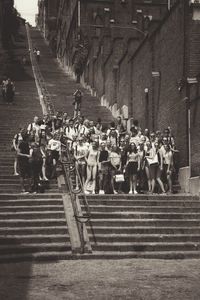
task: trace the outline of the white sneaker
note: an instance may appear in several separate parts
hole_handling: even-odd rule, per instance
[[[130,191],[129,190],[129,194],[132,194],[134,192]]]
[[[135,189],[134,194],[138,194],[138,193]]]
[[[102,195],[105,194],[104,190],[100,190],[99,193],[100,194]]]
[[[84,193],[88,195],[89,193],[90,195],[90,192],[86,190]]]

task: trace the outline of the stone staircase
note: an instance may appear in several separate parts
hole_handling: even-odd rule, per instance
[[[56,180],[51,181],[49,186],[44,193],[34,195],[30,194],[23,196],[20,192],[19,176],[13,176],[14,153],[11,150],[11,143],[14,136],[18,131],[19,126],[27,127],[35,115],[41,116],[42,114],[31,66],[26,66],[24,69],[20,64],[20,60],[23,54],[28,52],[28,48],[26,42],[25,27],[21,28],[24,39],[18,43],[12,51],[12,63],[9,70],[9,76],[15,81],[16,93],[14,105],[6,105],[0,95],[0,176],[0,262],[24,260],[45,259],[65,259],[71,257],[72,254],[70,240],[68,232],[64,210],[62,195],[59,191]]]
[[[11,261],[9,260],[43,259],[65,259],[71,257],[71,247],[63,207],[63,201],[61,195],[57,193],[47,193],[45,194],[30,195],[10,194],[0,194],[0,262]]]
[[[82,108],[81,109],[82,115],[91,120],[96,121],[100,117],[105,124],[110,123],[113,119],[111,113],[107,108],[100,105],[100,100],[96,97],[91,96],[90,92],[82,87],[81,85],[76,83],[72,78],[63,71],[59,65],[57,60],[53,57],[49,48],[40,33],[37,29],[32,28],[30,31],[31,38],[34,46],[40,49],[41,53],[41,59],[39,64],[41,72],[45,80],[48,90],[52,97],[52,101],[56,109],[56,110],[66,112],[71,116],[73,116],[74,105],[72,105],[73,101],[73,93],[78,89],[82,90],[83,94]]]
[[[10,152],[11,141],[19,126],[27,126],[32,120],[35,115],[41,116],[42,113],[30,65],[20,70],[17,61],[27,49],[24,45],[24,41],[13,50],[15,57],[11,72],[15,81],[16,89],[15,106],[6,105],[0,98],[0,219],[0,262],[34,259],[65,259],[72,258],[72,253],[61,194],[54,179],[45,193],[34,195],[20,195],[19,178],[12,175],[13,171],[14,153]],[[93,251],[93,254],[76,255],[76,258],[166,258],[189,258],[200,257],[200,205],[199,198],[188,195],[175,194],[170,196],[140,195],[135,196],[129,195],[88,195],[88,202],[92,211],[91,226],[87,225],[88,232]],[[59,68],[57,62],[53,59],[47,46],[37,30],[31,29],[33,44],[41,50],[41,58],[40,67],[57,110],[67,111],[71,115],[73,111],[72,100],[73,91],[79,86]],[[110,112],[101,106],[98,99],[89,95],[88,91],[84,90],[83,114],[95,121],[100,115],[104,122],[109,122],[112,118]],[[82,205],[83,213],[86,206]],[[79,199],[82,203],[82,195]]]
[[[129,195],[92,195],[88,197],[88,202],[92,213],[91,226],[88,224],[87,228],[93,251],[92,256],[96,258],[125,258],[129,257],[136,258],[162,258],[167,259],[200,257],[200,206],[199,197],[184,195],[139,195],[135,196]],[[86,207],[82,205],[83,212]]]

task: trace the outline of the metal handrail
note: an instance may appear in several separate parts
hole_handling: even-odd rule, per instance
[[[69,192],[71,199],[74,211],[74,217],[76,220],[79,232],[81,244],[82,252],[83,253],[85,252],[85,248],[86,242],[84,234],[84,226],[87,222],[88,223],[91,229],[91,230],[95,244],[96,243],[96,239],[93,227],[91,221],[91,214],[89,205],[84,190],[80,174],[76,165],[75,158],[71,156],[68,146],[62,143],[61,145],[62,149],[61,154],[61,162],[63,166],[65,180],[69,189]],[[79,211],[77,203],[77,195],[81,193],[82,191],[83,201],[86,208],[86,214],[84,215]],[[73,189],[73,185],[71,179],[71,174],[69,174],[73,172],[75,172],[75,176],[77,176],[80,185],[80,189],[78,191]],[[66,157],[67,161],[64,161]]]
[[[48,90],[46,86],[46,84],[37,61],[35,56],[33,52],[33,47],[32,40],[31,40],[29,27],[27,24],[26,26],[28,41],[29,45],[30,55],[31,60],[37,83],[40,89],[43,99],[45,106],[47,109],[49,115],[51,116],[55,115],[55,108],[52,101],[51,95]]]
[[[83,185],[79,171],[75,162],[75,158],[71,155],[67,145],[66,145],[62,143],[61,145],[65,150],[61,152],[66,154],[67,162],[64,160],[63,155],[61,155],[61,163],[63,164],[64,168],[65,176],[68,182],[68,186],[71,193],[76,196],[82,192],[82,197],[83,195],[84,202],[87,212],[88,213],[84,216],[79,216],[78,214],[74,215],[77,220],[77,221],[82,222],[81,219],[85,219],[87,220],[82,223],[86,223],[90,220],[91,216],[91,213],[90,208],[88,203],[87,198],[84,192],[84,188]],[[71,176],[69,175],[73,172],[75,172],[75,177],[76,175],[78,179],[78,183],[80,187],[81,188],[77,190],[73,188],[73,185],[71,181]],[[66,168],[67,166],[67,170]]]

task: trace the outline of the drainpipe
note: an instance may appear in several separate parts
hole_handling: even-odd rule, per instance
[[[78,2],[78,28],[80,28],[81,22],[81,5],[80,0]]]
[[[172,9],[171,8],[171,0],[168,0],[168,10]]]

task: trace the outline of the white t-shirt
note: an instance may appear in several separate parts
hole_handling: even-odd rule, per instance
[[[77,132],[75,128],[70,127],[66,127],[65,132],[64,133],[67,138],[71,140],[74,140],[74,137],[77,136]]]
[[[39,136],[40,128],[40,126],[39,125],[35,123],[31,123],[30,125],[29,123],[27,130],[29,134],[31,131],[35,132],[35,135],[38,136]]]
[[[53,150],[51,151],[56,151],[60,152],[61,150],[61,142],[57,140],[54,140],[53,137],[50,141],[49,139],[48,145],[48,149]]]

